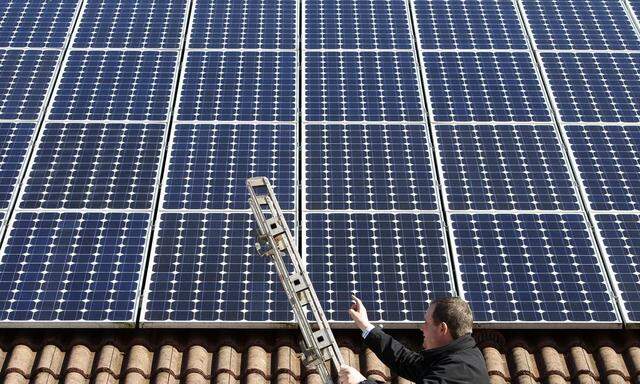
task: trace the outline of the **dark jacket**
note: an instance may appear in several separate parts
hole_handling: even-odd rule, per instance
[[[418,384],[459,384],[463,383],[488,384],[489,380],[484,358],[481,352],[476,346],[475,340],[470,334],[462,336],[445,346],[437,348],[415,352],[407,348],[377,327],[366,336],[365,344],[388,366],[397,374]],[[367,380],[362,383],[375,384],[371,381]]]

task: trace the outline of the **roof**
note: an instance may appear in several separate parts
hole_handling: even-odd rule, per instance
[[[43,383],[150,384],[260,383],[289,384],[299,383],[320,384],[319,376],[312,371],[304,371],[296,352],[299,335],[296,330],[98,330],[85,331],[71,330],[21,330],[6,331],[0,340],[0,360],[3,382],[7,384]],[[492,383],[592,383],[596,382],[619,383],[638,382],[640,373],[640,339],[636,331],[505,331],[479,330],[473,333],[485,357]],[[407,384],[407,380],[395,376],[361,341],[355,331],[335,331],[342,353],[348,363],[373,380]],[[400,340],[416,350],[421,339],[420,331],[389,331]]]

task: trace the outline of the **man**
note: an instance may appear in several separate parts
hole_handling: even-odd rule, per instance
[[[489,379],[483,356],[471,335],[472,327],[472,315],[469,305],[460,297],[451,297],[434,300],[430,305],[425,315],[425,321],[421,328],[424,337],[423,344],[424,350],[417,353],[410,350],[369,322],[365,307],[357,297],[353,296],[354,302],[349,311],[351,318],[362,332],[365,343],[383,362],[399,375],[418,384],[455,384],[462,383],[489,384]],[[363,376],[353,367],[343,365],[339,371],[339,384],[375,384]]]

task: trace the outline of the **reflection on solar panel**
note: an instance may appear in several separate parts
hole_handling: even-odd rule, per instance
[[[307,52],[305,59],[305,108],[307,121],[423,121],[416,70],[411,52]]]
[[[486,322],[567,322],[613,322],[618,320],[602,268],[599,264],[586,222],[581,214],[452,214],[451,221],[458,273],[465,297],[472,307],[475,321]]]
[[[596,210],[629,210],[640,209],[640,126],[577,126],[572,125],[563,127],[569,139],[572,153],[577,162],[579,175],[588,197],[591,209]]]
[[[233,125],[225,124],[215,125],[203,124],[199,125],[179,124],[175,128],[174,137],[168,165],[163,203],[164,209],[248,209],[248,194],[245,184],[247,178],[257,176],[265,176],[269,178],[277,193],[280,207],[285,210],[294,209],[294,200],[296,193],[296,127],[292,125]]]
[[[597,0],[524,0],[522,3],[538,49],[640,49],[640,42],[624,9],[623,3],[619,1]]]
[[[0,209],[8,209],[9,205],[20,174],[21,169],[35,128],[35,124],[29,123],[0,123]]]
[[[295,52],[189,52],[186,58],[186,70],[183,81],[178,114],[178,120],[255,121],[295,121],[296,109],[295,101],[296,91],[295,86],[296,56]]]
[[[177,57],[176,52],[130,51],[70,51],[68,61],[61,76],[49,118],[53,120],[106,120],[166,120]]]
[[[277,272],[272,263],[258,257],[253,247],[255,239],[252,233],[253,223],[249,213],[171,213],[165,212],[160,215],[159,227],[149,272],[144,321],[294,321],[287,297],[281,286]]]
[[[306,209],[406,209],[437,210],[434,177],[432,173],[429,152],[430,147],[425,126],[421,125],[305,125],[305,183]]]
[[[612,276],[621,299],[623,313],[627,319],[636,322],[640,321],[640,216],[636,214],[599,214],[595,216],[598,230],[606,253],[605,257],[612,271]]]
[[[86,4],[75,37],[74,48],[179,48],[180,44],[182,27],[186,10],[187,2],[183,0],[143,1],[133,0],[109,2],[93,0]]]
[[[0,6],[0,47],[33,47],[62,48],[75,12],[77,0],[38,1],[28,0],[4,0]]]
[[[526,42],[513,2],[498,0],[475,0],[450,2],[446,1],[426,1],[414,0],[414,7],[422,49],[528,49]]]
[[[34,120],[38,118],[42,106],[52,77],[59,54],[56,50],[8,50],[0,49],[0,119],[13,119]]]
[[[347,310],[351,300],[350,296],[353,292],[362,300],[372,321],[422,321],[429,299],[450,294],[452,289],[448,259],[445,251],[440,220],[438,214],[396,214],[386,213],[364,214],[331,213],[327,214],[313,213],[306,216],[306,228],[305,232],[307,269],[328,319],[335,321],[350,321]]]
[[[161,154],[164,124],[120,124],[48,123],[41,136],[41,141],[33,159],[20,204],[21,209],[54,208],[77,209],[151,209]]]
[[[579,210],[576,192],[573,187],[569,172],[569,167],[562,155],[559,139],[556,135],[554,127],[549,125],[436,125],[437,145],[443,173],[448,208],[452,210],[509,210],[513,209],[524,210]]]
[[[196,0],[192,25],[192,30],[189,42],[189,48],[266,49],[296,49],[296,38],[297,0]]]
[[[430,100],[435,121],[521,121],[525,122],[538,121],[550,121],[551,117],[545,101],[539,80],[534,70],[530,55],[526,52],[434,52],[423,54]]]
[[[562,120],[566,122],[638,122],[640,110],[640,74],[637,69],[640,65],[640,54],[580,53],[542,53],[542,59],[549,83],[552,92],[559,110]]]
[[[19,321],[47,321],[56,320],[113,321],[130,322],[134,319],[144,246],[150,214],[134,213],[52,213],[18,213],[15,217],[3,249],[0,270],[0,320]]]
[[[412,49],[412,40],[408,22],[406,5],[404,0],[384,0],[380,1],[358,0],[345,1],[341,0],[310,0],[305,2],[305,40],[307,49]]]

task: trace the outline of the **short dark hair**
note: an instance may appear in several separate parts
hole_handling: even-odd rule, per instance
[[[447,325],[454,340],[464,335],[472,332],[473,318],[471,309],[468,303],[463,299],[459,297],[445,297],[433,300],[430,305],[435,306],[432,313],[433,321],[437,324],[445,322]]]

